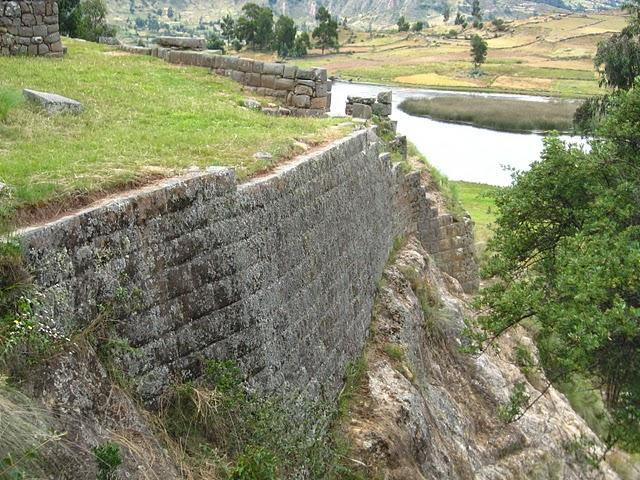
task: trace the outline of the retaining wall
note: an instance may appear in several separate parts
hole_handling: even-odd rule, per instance
[[[280,98],[285,105],[292,108],[293,112],[302,115],[322,115],[330,110],[331,100],[331,82],[328,78],[326,69],[319,68],[303,69],[293,65],[281,63],[265,62],[232,56],[215,54],[210,52],[188,51],[158,47],[151,48],[143,47],[122,46],[118,48],[131,53],[135,53],[155,56],[163,59],[170,63],[210,68],[214,73],[226,76],[243,85],[246,90],[260,95]]]
[[[53,0],[31,1],[6,1],[0,0],[0,55],[16,55],[20,54],[31,55],[62,56],[63,48],[59,34],[58,3]]]
[[[46,225],[21,232],[27,259],[33,267],[35,283],[42,295],[40,313],[44,320],[68,334],[88,326],[106,306],[113,306],[117,333],[128,340],[136,352],[122,362],[144,399],[153,406],[169,385],[201,376],[203,359],[233,359],[241,366],[250,384],[270,390],[286,386],[302,387],[315,396],[338,394],[346,364],[359,355],[367,335],[375,290],[395,237],[426,225],[416,220],[431,207],[418,173],[406,175],[390,164],[389,154],[379,154],[380,142],[372,130],[363,130],[308,156],[301,157],[271,175],[238,185],[231,170],[220,168],[171,180]]]

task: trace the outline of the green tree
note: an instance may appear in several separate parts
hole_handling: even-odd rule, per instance
[[[100,36],[114,36],[116,32],[114,27],[108,25],[106,20],[107,16],[107,6],[105,0],[83,0],[80,6],[80,20],[77,33],[80,38],[91,41],[97,41]]]
[[[279,17],[275,25],[274,34],[274,50],[282,57],[288,56],[293,50],[297,32],[297,28],[292,18],[283,15]]]
[[[221,28],[221,32],[222,38],[227,42],[225,43],[230,44],[235,37],[235,33],[236,25],[234,19],[228,14],[224,17],[223,17],[220,24]]]
[[[59,26],[61,34],[71,37],[77,37],[80,24],[81,15],[80,0],[58,0],[59,16]]]
[[[167,17],[171,19],[173,19],[175,15],[175,12],[172,6],[169,6],[167,12]]]
[[[475,20],[479,22],[482,20],[482,13],[479,0],[473,0],[472,5],[472,13],[471,13]]]
[[[465,24],[465,20],[461,13],[461,12],[458,11],[454,20],[454,24],[457,25],[463,25]]]
[[[475,71],[479,70],[481,64],[485,62],[486,59],[488,46],[486,41],[476,34],[471,39],[471,55]]]
[[[398,20],[397,24],[399,33],[400,32],[404,32],[409,31],[410,27],[409,21],[408,23],[403,15]]]
[[[302,32],[298,34],[295,40],[292,55],[295,57],[303,57],[307,55],[307,51],[311,48],[311,43],[309,35],[307,32]]]
[[[445,23],[449,21],[451,13],[451,8],[449,4],[448,3],[444,5],[443,10],[443,19]]]
[[[411,30],[415,32],[419,32],[423,30],[424,26],[424,23],[421,21],[416,21],[413,26],[412,24]]]
[[[266,49],[271,45],[273,36],[273,13],[269,7],[262,7],[254,3],[247,3],[242,8],[243,15],[236,21],[236,36],[248,44],[255,48],[262,49]]]
[[[565,144],[556,136],[547,137],[541,159],[526,172],[515,172],[513,185],[502,190],[496,197],[497,213],[496,227],[489,245],[490,253],[484,273],[495,280],[481,292],[479,303],[484,312],[477,321],[481,329],[470,337],[483,346],[528,318],[535,322],[537,343],[547,376],[552,381],[567,381],[576,375],[593,380],[607,407],[609,425],[604,439],[608,446],[616,444],[630,451],[640,451],[640,278],[640,133],[640,84],[637,80],[629,91],[622,91],[611,99],[607,113],[597,128],[590,152]]]
[[[333,48],[337,49],[339,47],[338,38],[338,24],[336,20],[332,18],[330,12],[323,6],[321,6],[316,14],[315,18],[318,22],[318,26],[313,30],[312,37],[316,40],[316,44],[322,51],[322,55],[328,49]]]

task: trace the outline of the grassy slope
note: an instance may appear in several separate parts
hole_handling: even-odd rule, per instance
[[[475,234],[476,240],[481,248],[485,245],[491,234],[490,226],[495,219],[495,207],[493,199],[490,197],[490,193],[498,188],[490,185],[460,181],[450,181],[455,189],[458,199],[464,208],[470,215],[475,224]]]
[[[242,96],[239,85],[227,79],[210,74],[206,68],[171,66],[156,58],[110,52],[100,45],[68,40],[69,53],[64,60],[0,57],[0,87],[29,88],[58,93],[82,101],[87,109],[81,116],[49,116],[27,103],[11,111],[5,123],[0,123],[0,180],[13,188],[18,207],[54,202],[58,203],[175,173],[191,166],[227,165],[236,167],[241,178],[270,167],[271,161],[257,160],[252,156],[259,151],[271,152],[276,159],[293,155],[295,139],[313,143],[336,137],[339,131],[327,127],[340,121],[331,119],[303,119],[269,116],[238,106]]]
[[[463,38],[476,33],[472,28],[459,34],[460,38],[448,39],[440,36],[454,26],[439,26],[422,34],[392,33],[372,38],[363,33],[354,34],[348,43],[342,44],[341,53],[324,56],[312,56],[297,62],[301,65],[314,65],[327,67],[331,74],[354,80],[380,83],[454,89],[523,92],[568,97],[583,97],[598,93],[598,85],[592,62],[597,43],[623,27],[627,21],[619,11],[585,15],[579,14],[522,20],[511,23],[509,32],[493,32],[488,28],[478,33],[487,37],[489,46],[487,62],[482,68],[486,75],[476,78],[469,76],[471,67],[469,41]]]
[[[501,99],[482,97],[452,96],[444,97],[407,99],[399,106],[402,110],[411,115],[427,116],[439,120],[467,123],[482,127],[505,131],[525,132],[536,131],[548,131],[555,130],[564,132],[571,131],[575,111],[579,104],[574,101],[527,102],[517,100]]]

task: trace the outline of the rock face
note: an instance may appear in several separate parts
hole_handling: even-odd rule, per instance
[[[580,438],[594,440],[597,451],[602,452],[603,447],[582,419],[573,411],[565,398],[551,387],[518,422],[506,424],[498,418],[497,411],[508,399],[514,384],[523,381],[532,399],[540,395],[547,383],[543,377],[531,384],[514,364],[514,347],[519,344],[537,353],[525,331],[516,332],[502,341],[499,354],[490,351],[477,358],[458,353],[461,337],[467,302],[459,282],[440,270],[433,256],[427,253],[418,239],[413,237],[397,255],[395,262],[386,268],[375,310],[372,329],[375,333],[366,352],[368,367],[362,387],[352,410],[346,433],[356,447],[350,454],[359,464],[366,465],[366,478],[384,478],[390,480],[484,479],[488,480],[533,479],[558,479],[573,480],[618,478],[604,462],[599,469],[595,469],[571,447]],[[391,344],[399,354],[389,355]]]
[[[49,113],[70,113],[77,114],[81,113],[84,109],[83,105],[79,102],[56,94],[41,92],[33,90],[25,89],[23,93],[26,99],[38,105],[44,109]]]
[[[63,48],[59,32],[58,13],[58,3],[54,0],[42,0],[10,1],[0,0],[0,55],[16,55],[21,54],[34,56],[38,55],[51,56],[62,56]]]

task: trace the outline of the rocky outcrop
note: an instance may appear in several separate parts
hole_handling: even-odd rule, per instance
[[[515,332],[502,340],[499,351],[490,351],[476,358],[459,353],[465,316],[471,314],[459,282],[438,268],[437,262],[414,236],[397,255],[394,263],[385,270],[372,325],[373,336],[367,349],[368,369],[345,431],[354,446],[354,465],[365,465],[366,478],[383,478],[391,480],[460,479],[552,479],[579,480],[617,477],[605,463],[598,470],[589,465],[575,447],[581,438],[594,442],[595,449],[602,452],[602,445],[584,422],[571,408],[566,399],[552,387],[546,390],[544,377],[531,384],[514,363],[514,346],[523,344],[535,354],[533,344],[524,331]],[[506,404],[516,382],[524,382],[531,399],[545,393],[517,422],[506,424],[497,416],[500,406]]]

